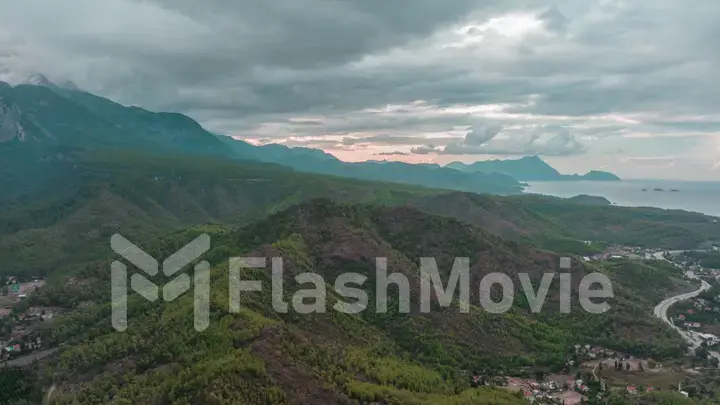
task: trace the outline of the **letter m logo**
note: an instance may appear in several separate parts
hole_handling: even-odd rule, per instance
[[[121,332],[127,329],[127,267],[122,261],[115,261],[111,264],[112,306],[112,325]],[[209,263],[204,261],[197,264],[194,268],[194,322],[196,330],[201,331],[207,329],[209,322]],[[121,235],[116,234],[111,237],[111,246],[113,250],[148,276],[157,276],[159,269],[158,261]],[[162,268],[164,276],[172,276],[197,259],[210,248],[210,237],[204,233],[163,261]],[[162,287],[162,294],[164,301],[172,301],[190,289],[192,283],[189,274],[183,273]],[[157,301],[159,294],[159,287],[140,274],[133,274],[130,280],[130,288],[149,301]]]

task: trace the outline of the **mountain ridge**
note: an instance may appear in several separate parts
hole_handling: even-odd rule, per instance
[[[472,284],[491,272],[502,272],[516,282],[512,290],[519,292],[518,273],[527,272],[535,283],[544,274],[556,272],[560,256],[578,254],[576,245],[587,239],[613,243],[685,247],[718,235],[719,228],[701,214],[578,204],[571,200],[533,196],[493,196],[350,178],[413,180],[412,175],[421,175],[424,185],[455,179],[458,187],[474,189],[472,181],[504,175],[470,174],[435,166],[381,163],[346,164],[321,151],[273,145],[260,147],[208,133],[187,116],[149,112],[69,90],[69,103],[31,85],[19,95],[20,121],[33,130],[42,128],[52,135],[14,139],[0,148],[0,275],[28,277],[47,276],[48,286],[16,304],[18,314],[34,306],[61,308],[64,312],[38,328],[46,343],[60,352],[35,366],[39,373],[33,387],[55,387],[53,403],[81,405],[102,403],[147,405],[244,403],[258,405],[410,404],[415,405],[519,405],[526,402],[520,394],[489,387],[474,388],[467,372],[490,376],[562,371],[575,344],[597,344],[639,356],[677,357],[685,353],[682,339],[663,322],[648,316],[654,299],[685,285],[676,267],[668,265],[662,272],[652,261],[638,266],[571,261],[572,291],[576,293],[580,276],[596,271],[609,275],[617,287],[611,312],[591,317],[581,312],[556,316],[558,289],[553,284],[545,311],[533,314],[519,293],[507,314],[493,314],[474,305],[468,314],[459,313],[459,300],[442,309],[436,301],[430,314],[418,311],[419,257],[435,257],[442,277],[446,280],[456,257],[470,257]],[[276,312],[268,291],[240,295],[240,311],[230,312],[229,257],[285,257],[284,301],[291,302],[301,287],[294,276],[309,271],[334,281],[340,273],[355,272],[373,279],[375,257],[388,257],[389,270],[408,276],[413,312],[403,315],[398,310],[401,300],[389,294],[387,313],[368,310],[359,314]],[[110,264],[116,258],[107,241],[118,232],[135,241],[153,257],[167,257],[200,234],[210,234],[213,246],[202,258],[212,264],[209,330],[197,334],[193,326],[193,296],[188,293],[171,302],[147,302],[136,294],[129,295],[129,329],[121,335],[111,327]],[[78,134],[68,130],[62,114],[45,110],[43,103],[61,103],[65,111],[82,115],[94,126]],[[269,269],[240,269],[242,279],[269,282]],[[206,140],[208,135],[218,142],[193,155],[193,142]],[[328,168],[337,173],[306,173],[289,166]],[[106,136],[130,136],[119,143],[107,142]],[[338,303],[338,294],[329,294],[327,304]],[[479,291],[473,288],[472,301],[476,304]],[[652,285],[642,279],[653,273]],[[322,283],[331,292],[333,283]]]
[[[199,156],[215,156],[280,164],[301,171],[367,180],[397,182],[435,188],[450,188],[455,190],[504,194],[520,194],[524,186],[512,177],[499,174],[465,173],[451,169],[441,168],[432,171],[421,165],[395,162],[391,171],[385,170],[376,163],[355,163],[343,162],[321,150],[305,148],[291,148],[278,144],[257,146],[232,138],[210,133],[190,117],[177,113],[158,113],[135,107],[129,107],[90,93],[44,83],[40,85],[22,84],[16,86],[0,85],[0,150],[9,146],[44,147],[57,145],[87,148],[114,148],[144,150],[149,153],[174,153]],[[17,147],[14,153],[23,153],[23,147]]]
[[[524,190],[521,181],[546,180],[616,180],[616,176],[603,172],[592,171],[584,175],[563,175],[536,156],[513,160],[498,160],[465,165],[456,161],[445,166],[371,161],[354,163],[341,161],[332,155],[318,149],[297,147],[293,148],[278,144],[256,145],[228,136],[210,133],[190,117],[177,113],[154,112],[133,106],[127,107],[105,98],[80,90],[73,84],[58,86],[40,74],[25,83],[14,86],[0,82],[0,148],[9,141],[21,143],[43,144],[50,143],[89,147],[143,148],[149,150],[201,155],[221,156],[244,160],[254,160],[284,165],[303,172],[336,175],[366,180],[398,182],[436,188],[447,188],[460,191],[483,192],[498,194],[519,194]],[[517,165],[525,165],[529,167],[518,172]]]
[[[543,160],[538,155],[526,156],[518,159],[477,161],[471,164],[467,164],[460,162],[451,162],[445,166],[466,172],[499,173],[507,174],[520,181],[571,181],[575,180],[600,181],[618,181],[621,179],[612,173],[602,171],[592,170],[583,175],[577,174],[568,175],[562,174]]]

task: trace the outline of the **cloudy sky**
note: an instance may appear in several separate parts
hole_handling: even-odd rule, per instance
[[[321,148],[345,160],[380,159],[445,163],[455,160],[471,161],[539,154],[562,171],[571,173],[597,169],[611,170],[625,177],[656,177],[707,180],[720,180],[720,46],[720,0],[697,0],[691,3],[672,0],[193,0],[0,0],[0,80],[19,82],[27,73],[41,72],[54,81],[71,80],[84,89],[126,103],[153,109],[187,113],[212,131],[260,143],[274,143]]]

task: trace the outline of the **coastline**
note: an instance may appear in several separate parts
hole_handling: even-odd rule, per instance
[[[620,181],[571,181],[529,182],[523,193],[527,195],[537,194],[565,198],[569,198],[581,195],[604,197],[616,206],[635,207],[649,207],[670,210],[680,210],[699,213],[720,218],[720,182],[702,182],[659,180],[624,180]]]

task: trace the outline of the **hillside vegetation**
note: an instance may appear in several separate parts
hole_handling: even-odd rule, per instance
[[[720,251],[706,252],[694,252],[686,252],[686,256],[687,256],[699,264],[704,267],[715,269],[720,269]]]
[[[466,193],[451,193],[414,200],[411,204],[428,212],[454,217],[470,224],[489,229],[501,235],[529,242],[548,243],[560,243],[564,240],[597,242],[656,248],[679,249],[694,249],[708,241],[720,240],[720,226],[713,217],[684,211],[649,208],[637,208],[578,204],[559,198],[539,196],[490,196]]]
[[[558,255],[517,244],[450,218],[431,215],[411,208],[339,204],[323,199],[297,205],[237,230],[220,227],[193,227],[154,241],[148,250],[154,257],[165,257],[204,231],[212,237],[212,249],[202,257],[213,265],[210,329],[198,334],[193,327],[191,294],[169,303],[150,303],[131,295],[129,329],[121,334],[111,328],[108,281],[109,258],[84,266],[71,283],[52,286],[22,305],[66,306],[72,311],[46,329],[47,340],[64,346],[58,358],[42,368],[39,386],[57,385],[56,404],[215,403],[244,399],[248,403],[330,404],[381,401],[400,404],[520,404],[520,398],[504,391],[471,388],[465,370],[488,375],[530,373],[535,369],[560,370],[576,343],[598,343],[638,355],[675,356],[683,352],[683,343],[673,331],[647,315],[649,309],[633,301],[632,287],[618,289],[610,311],[596,316],[579,309],[575,290],[583,275],[603,268],[589,268],[576,261],[571,269],[574,309],[571,314],[559,314],[557,277],[541,314],[531,314],[516,275],[528,272],[535,288],[543,273],[557,271]],[[273,310],[268,269],[241,269],[242,279],[264,281],[264,291],[240,294],[240,312],[230,313],[227,257],[284,257],[285,268],[284,300],[291,302],[296,291],[313,287],[293,280],[297,274],[308,271],[324,276],[328,309],[343,298],[334,292],[334,281],[343,272],[355,272],[369,277],[363,287],[369,297],[369,308],[355,316],[331,310],[326,313],[300,314],[291,309],[286,315]],[[470,314],[460,313],[457,299],[446,309],[435,303],[430,313],[419,313],[419,256],[434,256],[445,284],[456,256],[470,258]],[[411,286],[410,314],[400,314],[397,290],[390,288],[387,314],[375,312],[375,257],[387,257],[389,271],[405,274]],[[484,275],[499,270],[515,279],[515,307],[506,314],[492,314],[480,308],[477,286]]]
[[[0,276],[47,276],[48,285],[15,305],[10,315],[0,321],[0,331],[18,326],[18,315],[32,306],[63,310],[36,331],[58,352],[21,373],[13,371],[0,375],[7,385],[22,379],[25,384],[0,392],[39,400],[52,386],[51,404],[83,405],[96,404],[324,404],[513,405],[525,403],[520,394],[489,388],[471,388],[469,375],[529,375],[563,370],[576,344],[596,344],[635,355],[661,359],[682,356],[686,347],[675,331],[649,315],[653,304],[669,293],[690,288],[675,269],[658,262],[585,262],[574,256],[570,273],[573,312],[560,314],[561,289],[555,276],[542,312],[533,313],[520,282],[520,274],[527,273],[536,289],[544,274],[558,272],[559,256],[593,254],[612,244],[684,249],[720,239],[720,228],[711,217],[679,211],[618,207],[545,197],[483,195],[466,192],[517,194],[523,186],[505,174],[463,172],[439,166],[381,162],[344,163],[320,151],[274,145],[258,146],[209,133],[188,117],[127,107],[88,93],[51,86],[10,86],[0,83],[0,110],[4,124],[0,146]],[[157,258],[165,258],[201,234],[211,236],[211,249],[201,257],[211,264],[210,328],[198,334],[193,327],[193,296],[187,293],[170,302],[148,302],[136,294],[130,294],[128,330],[121,333],[111,328],[110,263],[119,258],[110,248],[110,237],[118,232]],[[276,311],[268,268],[236,268],[242,279],[263,281],[264,291],[237,294],[239,307],[231,306],[229,257],[282,257],[285,264],[283,301],[329,308],[346,299],[336,292],[334,282],[342,273],[353,272],[368,278],[361,288],[368,296],[369,308],[355,315],[332,310],[307,313]],[[455,298],[448,307],[434,299],[431,312],[420,311],[420,257],[433,257],[445,285],[457,257],[470,258],[470,312],[460,312],[465,303]],[[614,283],[610,311],[591,315],[579,309],[577,295],[581,278],[591,272],[605,273]],[[498,315],[482,308],[478,284],[489,273],[502,273],[514,280],[512,309]],[[378,257],[387,258],[388,270],[408,278],[410,297],[400,299],[397,287],[390,287],[387,300],[377,300],[375,264]],[[632,399],[644,404],[693,404],[671,395],[651,394]],[[324,277],[315,286],[294,277],[308,271]],[[295,294],[320,289],[328,291],[326,301]],[[153,282],[164,284],[171,279],[160,274]],[[500,290],[492,289],[492,298],[500,299]],[[378,302],[389,310],[376,311]]]
[[[409,205],[431,213],[453,217],[501,236],[562,253],[585,255],[596,253],[607,243],[616,243],[673,248],[693,247],[705,241],[720,239],[720,227],[706,216],[678,211],[578,205],[561,199],[532,197],[506,197],[448,192],[398,184],[370,182],[296,172],[279,165],[182,156],[160,157],[129,152],[88,152],[69,149],[59,151],[39,162],[17,161],[16,171],[0,163],[11,175],[2,179],[14,192],[0,196],[0,254],[4,259],[0,266],[0,275],[49,274],[61,269],[109,254],[108,243],[111,234],[120,233],[134,240],[147,240],[184,226],[206,223],[222,223],[239,226],[309,199],[324,197],[343,202],[361,202],[385,205]],[[22,183],[20,168],[43,173],[35,183]],[[587,238],[597,242],[590,245],[583,243]]]
[[[147,240],[186,225],[222,222],[231,225],[240,225],[312,198],[329,197],[339,201],[371,202],[382,204],[402,203],[412,196],[434,194],[439,192],[394,184],[373,183],[323,176],[297,173],[277,165],[181,157],[157,157],[126,153],[96,153],[69,153],[65,159],[45,163],[47,172],[53,176],[46,189],[28,188],[20,197],[0,199],[0,254],[3,258],[0,268],[0,275],[50,274],[59,269],[110,254],[109,239],[112,234],[120,233],[133,240]]]

